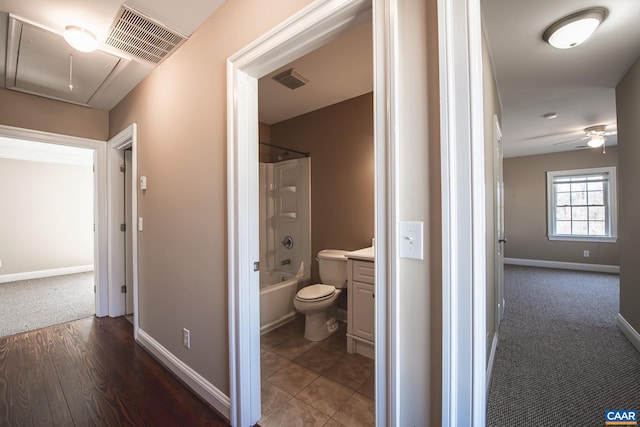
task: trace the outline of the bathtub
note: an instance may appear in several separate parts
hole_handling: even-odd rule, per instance
[[[288,272],[273,270],[275,271],[260,272],[260,333],[263,334],[277,328],[291,320],[296,316],[297,312],[294,307],[293,300],[298,290],[302,285],[303,278]]]

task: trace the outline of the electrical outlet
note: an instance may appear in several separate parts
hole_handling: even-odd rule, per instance
[[[583,252],[583,256],[587,258],[590,256],[590,251],[588,250],[584,250]]]
[[[190,332],[188,329],[184,328],[183,329],[183,345],[188,349],[190,349]]]

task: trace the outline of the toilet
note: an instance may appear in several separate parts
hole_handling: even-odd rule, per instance
[[[319,272],[322,283],[309,285],[299,290],[294,299],[294,307],[306,316],[304,338],[310,341],[322,341],[334,333],[339,328],[336,319],[336,300],[347,285],[347,259],[346,255],[349,251],[330,249],[325,249],[318,253]]]

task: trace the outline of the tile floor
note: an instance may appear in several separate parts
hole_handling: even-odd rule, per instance
[[[341,324],[339,330],[330,338],[322,342],[309,342],[304,339],[304,317],[298,317],[293,321],[273,331],[261,336],[262,410],[262,417],[258,425],[262,427],[284,426],[288,427],[297,426],[353,427],[375,425],[374,381],[374,361],[356,354],[347,354],[346,349],[346,324]]]

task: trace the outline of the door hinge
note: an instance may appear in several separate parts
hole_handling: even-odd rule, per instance
[[[125,230],[126,232],[126,223],[124,223],[120,225],[120,231],[124,232]]]
[[[126,170],[126,166],[125,164],[121,164],[120,167],[120,172],[124,173]]]
[[[121,288],[121,293],[125,293],[127,292],[126,285],[122,285]]]

